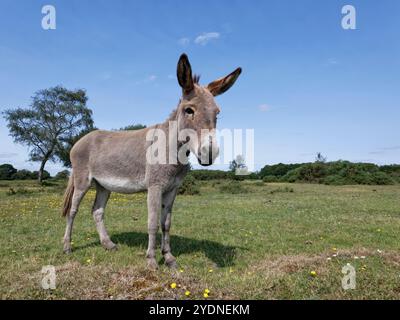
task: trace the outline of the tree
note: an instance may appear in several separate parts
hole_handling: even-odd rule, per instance
[[[316,156],[316,159],[315,159],[317,163],[325,163],[327,161],[327,157],[323,156],[321,152],[318,152]]]
[[[61,86],[51,88],[38,91],[32,98],[32,102],[29,108],[25,109],[24,108],[8,109],[3,114],[8,126],[10,133],[16,143],[20,143],[26,145],[30,148],[30,160],[40,162],[40,167],[38,173],[38,181],[42,183],[44,169],[47,162],[59,159],[56,152],[63,148],[63,144],[83,130],[88,130],[93,127],[92,112],[86,105],[88,99],[85,91],[80,89],[71,91]]]
[[[245,160],[243,156],[238,154],[234,160],[230,162],[229,169],[233,172],[237,172],[238,169],[246,169],[247,167],[245,164]]]
[[[17,169],[16,169],[10,164],[4,164],[0,165],[0,180],[12,180],[14,179],[14,175],[17,173]]]

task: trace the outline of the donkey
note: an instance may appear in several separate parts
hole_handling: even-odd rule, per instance
[[[146,256],[148,268],[154,271],[158,266],[155,257],[156,239],[159,215],[162,232],[161,251],[167,266],[176,267],[176,259],[171,252],[170,242],[171,212],[178,188],[189,169],[189,164],[184,161],[177,161],[178,153],[185,148],[186,157],[192,152],[196,157],[200,165],[207,166],[213,163],[219,152],[215,137],[215,131],[217,120],[217,114],[221,111],[213,98],[227,91],[235,82],[241,73],[241,68],[237,68],[234,72],[209,84],[205,87],[199,85],[199,76],[192,76],[192,71],[190,63],[186,54],[182,54],[177,64],[177,74],[178,82],[182,89],[182,96],[177,107],[165,122],[154,126],[135,131],[123,131],[115,132],[96,130],[83,137],[75,144],[70,153],[70,157],[73,170],[64,196],[63,213],[67,220],[64,238],[64,253],[71,253],[71,239],[73,222],[78,210],[81,201],[93,183],[96,188],[96,196],[92,211],[97,230],[103,247],[108,250],[114,250],[118,247],[111,241],[104,224],[104,211],[111,192],[115,192],[129,194],[147,190],[148,222],[148,247]],[[149,141],[148,137],[152,135],[151,130],[161,130],[167,134],[171,129],[169,123],[175,120],[178,132],[189,128],[197,135],[193,137],[185,137],[185,144],[181,141],[177,142],[176,150],[172,154],[175,161],[164,163],[154,163],[147,158],[148,149],[155,143],[155,139]],[[202,129],[209,129],[210,135],[202,137]],[[167,144],[167,148],[171,149],[171,145]]]

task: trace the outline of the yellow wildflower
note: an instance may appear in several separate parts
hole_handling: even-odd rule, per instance
[[[317,272],[315,271],[311,271],[310,274],[312,277],[316,277],[317,276]]]

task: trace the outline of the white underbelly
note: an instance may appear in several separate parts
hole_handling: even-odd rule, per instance
[[[106,189],[113,192],[122,193],[133,193],[142,191],[146,190],[146,185],[144,181],[138,181],[125,178],[113,177],[95,177],[96,181],[102,186]]]

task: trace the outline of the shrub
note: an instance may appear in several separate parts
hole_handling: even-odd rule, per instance
[[[34,179],[34,175],[31,171],[23,169],[24,170],[19,170],[13,175],[13,179],[18,180],[29,180]]]
[[[373,180],[374,184],[381,185],[388,185],[393,184],[395,183],[394,179],[387,174],[379,171],[372,174],[372,182]]]
[[[278,182],[278,180],[279,180],[277,176],[272,175],[269,175],[265,176],[262,178],[263,182],[268,183]]]
[[[288,164],[278,163],[280,164],[271,165],[267,165],[261,169],[259,175],[262,179],[266,176],[274,176],[278,178],[285,176],[287,173],[298,168],[302,166],[304,164]]]
[[[327,166],[325,163],[318,162],[312,163],[305,164],[289,172],[284,176],[282,177],[281,181],[294,182],[300,182],[317,183],[321,183],[326,176]]]
[[[248,191],[247,189],[243,187],[241,183],[239,181],[233,180],[234,181],[230,181],[227,183],[223,184],[219,187],[219,191],[222,193],[236,194],[243,193],[247,193]]]
[[[14,188],[10,188],[7,193],[8,196],[20,195],[29,194],[27,193],[32,193],[32,192],[25,188],[19,188],[15,190]]]
[[[270,191],[270,194],[279,193],[293,193],[294,191],[294,189],[287,186],[283,188],[278,188]]]
[[[327,185],[344,185],[349,184],[347,180],[341,176],[339,175],[332,175],[327,177],[326,177],[323,182]]]
[[[200,193],[200,188],[197,181],[196,180],[193,176],[192,174],[188,174],[184,179],[182,184],[179,188],[178,190],[178,194],[183,195],[196,195]]]
[[[264,181],[256,181],[253,183],[251,183],[252,186],[261,187],[265,186],[265,185]]]
[[[51,176],[49,172],[45,170],[43,171],[42,180],[46,180],[50,178],[51,178]],[[34,179],[38,179],[38,171],[34,171],[32,174],[33,178]]]
[[[234,175],[234,173],[226,171],[216,170],[207,170],[203,169],[201,170],[192,170],[190,173],[195,179],[200,180],[212,180],[227,179],[231,179]]]
[[[67,170],[64,170],[59,172],[55,175],[55,179],[60,180],[65,180],[69,178],[70,174],[71,173]]]
[[[0,166],[0,180],[11,180],[15,179],[13,178],[14,174],[18,171],[10,164],[3,164],[1,165]]]

